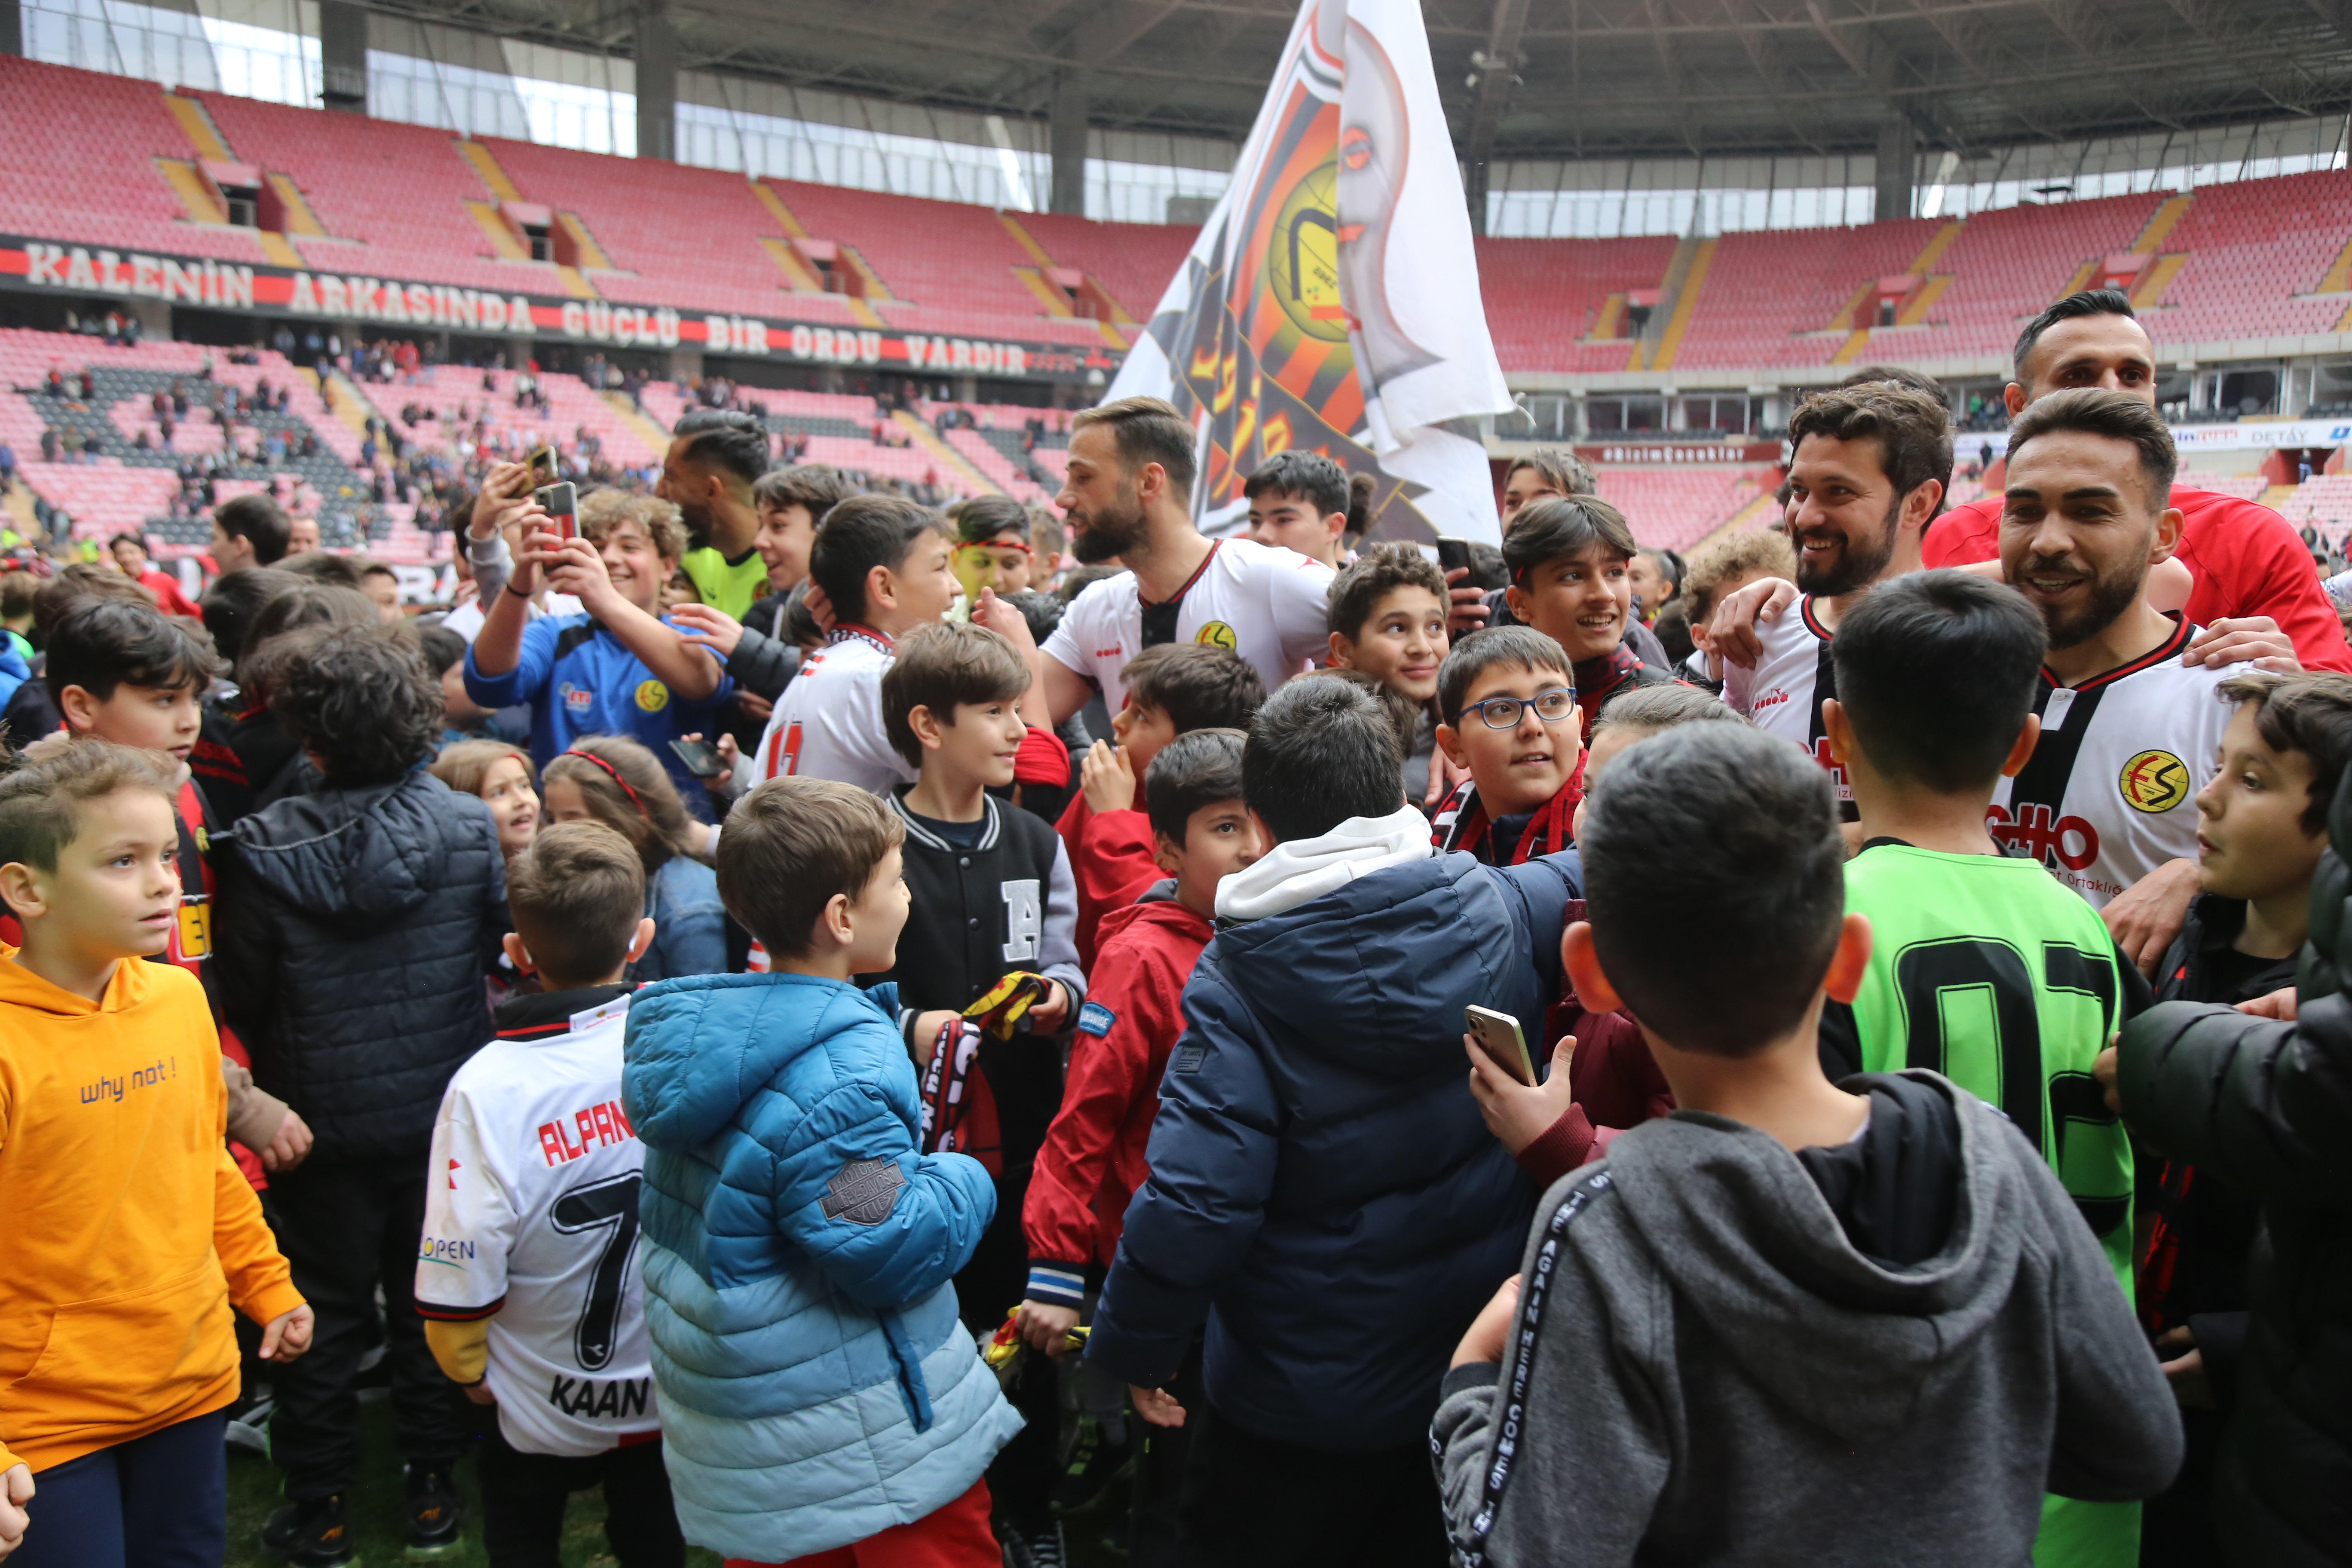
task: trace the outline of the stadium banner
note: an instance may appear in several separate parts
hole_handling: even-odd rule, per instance
[[[1100,347],[938,336],[887,327],[877,329],[494,290],[111,248],[0,234],[0,288],[85,297],[142,299],[274,318],[310,318],[335,326],[352,322],[501,337],[531,337],[593,346],[701,349],[709,353],[944,375],[969,374],[1084,384],[1109,375],[1120,363],[1118,352]]]
[[[1739,443],[1633,442],[1614,445],[1578,444],[1571,448],[1576,456],[1589,463],[1650,466],[1709,465],[1762,462],[1778,463],[1784,455],[1784,445],[1777,440]]]
[[[2352,438],[2352,421],[2342,419],[2311,420],[2305,419],[2176,426],[2169,427],[2177,448],[2182,451],[2340,447]]]
[[[1304,0],[1231,182],[1106,396],[1164,396],[1195,422],[1202,447],[1192,510],[1212,531],[1237,527],[1246,511],[1242,485],[1268,455],[1288,447],[1315,449],[1374,479],[1373,524],[1385,538],[1499,540],[1495,490],[1477,421],[1514,407],[1487,331],[1463,184],[1433,73],[1420,6],[1412,0]]]

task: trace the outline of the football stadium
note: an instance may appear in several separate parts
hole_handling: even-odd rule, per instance
[[[36,1564],[1006,1565],[1895,1562],[2303,1568],[2347,1557],[2342,872],[2352,727],[2352,30],[2343,0],[0,0],[0,1184],[37,1258],[0,1286],[0,1556]],[[1876,956],[1832,905],[1793,1017],[1861,1126],[1741,1129],[1655,1022],[1809,919],[1823,877],[1860,910],[1895,855],[2044,866],[1983,931],[1911,885]],[[887,1048],[883,1144],[768,1138],[795,1065],[678,1151],[662,1142],[734,1046],[671,1010],[709,982],[711,1016],[816,962],[756,923],[772,894]],[[65,986],[55,921],[100,796],[175,792],[178,904],[117,921],[205,984],[202,1038],[83,1071],[20,1042],[88,1043],[131,985]],[[1789,1285],[1764,1242],[1721,1265],[1740,1305],[1670,1322],[1699,1241],[1623,1238],[1664,1149],[1697,1128],[1762,1170],[1732,1233],[1797,1210],[1842,1283],[1790,1264],[1808,1341],[1725,1350]],[[1818,825],[1830,854],[1728,882],[1607,867],[1643,780],[1658,856],[1746,811]],[[1372,758],[1370,805],[1295,832],[1260,805],[1262,752],[1314,705]],[[2058,446],[2150,479],[2150,549],[2038,544]],[[1953,1330],[1908,1291],[1994,1213],[2003,1268],[2093,1323],[2032,1341],[2014,1299]],[[162,1135],[41,1144],[37,1079],[90,1120],[203,1084],[193,1187],[148,1173]],[[1874,1150],[1910,1128],[1906,1183],[2024,1151],[1916,1237],[1868,1229]],[[150,1297],[121,1217],[219,1176],[174,1297]],[[1934,824],[1885,815],[1968,725],[2001,775]],[[1409,931],[1371,879],[1424,861],[1494,885]],[[627,953],[557,985],[547,944],[611,886]],[[1601,910],[1689,899],[1640,929],[1681,973],[1637,996]],[[380,789],[432,800],[297,888],[271,868],[348,841]],[[1039,1237],[1045,1174],[1081,1119],[1095,1135],[1055,1251]],[[1358,925],[1321,947],[1244,943],[1328,904]],[[1844,666],[1856,642],[1913,681],[1927,723]],[[704,1030],[669,1056],[682,1101],[639,1080],[643,1036]],[[893,886],[939,953],[870,938]],[[1152,1021],[1116,1100],[1087,1057]],[[1267,892],[1269,868],[1329,830],[1329,866]],[[1339,801],[1354,774],[1303,749],[1289,775]],[[1999,655],[2021,672],[2014,714],[1969,684]],[[184,733],[103,693],[184,695]],[[500,1233],[466,1185],[516,1167]],[[1442,991],[1410,1070],[1377,1059]],[[1831,448],[1894,498],[1864,519]],[[527,1043],[604,1066],[534,1079]],[[933,816],[959,744],[982,779]],[[821,674],[861,687],[803,726]],[[1266,532],[1286,497],[1325,538]],[[1759,831],[1704,871],[1783,852]],[[429,863],[400,834],[475,837]],[[974,858],[1029,856],[975,896]],[[974,707],[1010,739],[955,741]]]

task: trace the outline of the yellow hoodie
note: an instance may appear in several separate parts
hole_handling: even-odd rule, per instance
[[[177,965],[122,961],[98,1004],[58,987],[14,962],[15,950],[0,944],[0,1220],[9,1256],[0,1269],[0,1472],[20,1461],[37,1472],[231,1404],[238,1390],[238,1364],[230,1301],[263,1323],[301,1304],[257,1204],[224,1143],[226,1106],[217,1038],[199,981]]]

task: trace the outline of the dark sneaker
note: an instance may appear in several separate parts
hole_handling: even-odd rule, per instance
[[[225,1440],[229,1447],[241,1448],[266,1457],[268,1451],[268,1425],[274,1411],[274,1396],[268,1384],[260,1384],[243,1394],[226,1413]]]
[[[1066,1465],[1054,1490],[1052,1504],[1056,1512],[1066,1513],[1083,1510],[1099,1498],[1109,1483],[1130,1465],[1134,1457],[1131,1441],[1112,1445],[1103,1438],[1098,1422],[1084,1417],[1079,1423]]]
[[[411,1562],[429,1562],[454,1555],[460,1551],[464,1505],[451,1476],[444,1469],[411,1469],[407,1470],[404,1557]]]
[[[995,1528],[1003,1550],[1004,1568],[1067,1568],[1067,1559],[1061,1523],[1050,1518],[1022,1522],[1000,1519]]]
[[[260,1537],[264,1547],[285,1557],[297,1568],[351,1568],[357,1563],[353,1536],[344,1514],[343,1499],[339,1495],[289,1504],[274,1510],[265,1524]]]

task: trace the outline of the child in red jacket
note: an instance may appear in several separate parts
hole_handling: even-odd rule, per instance
[[[1026,1297],[1019,1309],[1017,1331],[1028,1345],[1058,1357],[1085,1305],[1089,1275],[1097,1281],[1116,1251],[1128,1203],[1147,1176],[1147,1145],[1159,1102],[1157,1089],[1185,1024],[1181,999],[1198,959],[1211,939],[1217,886],[1223,878],[1255,862],[1265,845],[1241,798],[1243,734],[1234,729],[1198,729],[1169,741],[1151,763],[1144,786],[1158,868],[1172,877],[1104,917],[1087,1003],[1080,1010],[1062,1104],[1035,1161],[1022,1214],[1031,1260]],[[1182,1458],[1178,1433],[1154,1429],[1134,1487],[1139,1528],[1158,1501],[1171,1504]],[[1123,1444],[1113,1431],[1120,1395],[1114,1395],[1100,1435],[1104,1461],[1073,1467],[1107,1475]],[[1138,1552],[1173,1534],[1166,1530],[1138,1528]]]
[[[1097,741],[1078,763],[1079,790],[1055,825],[1067,850],[1076,886],[1076,942],[1082,969],[1092,973],[1106,914],[1131,904],[1163,877],[1153,826],[1137,803],[1139,785],[1160,749],[1178,735],[1213,727],[1245,731],[1266,693],[1255,668],[1233,651],[1209,644],[1167,644],[1146,648],[1126,666],[1127,703],[1113,720],[1115,742]]]

